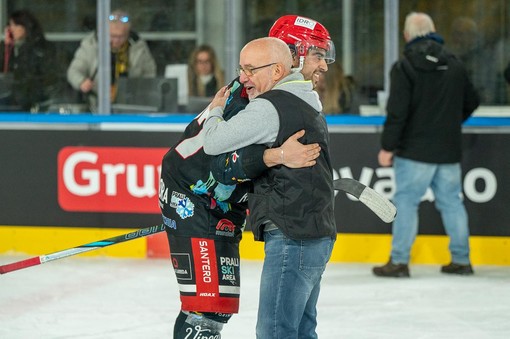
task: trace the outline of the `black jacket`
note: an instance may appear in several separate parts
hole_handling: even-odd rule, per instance
[[[404,53],[404,57],[393,65],[390,75],[391,86],[387,106],[387,117],[382,135],[382,149],[393,152],[398,156],[428,163],[450,163],[461,162],[461,125],[479,105],[479,97],[472,84],[462,63],[453,55],[445,49],[439,36],[432,34],[426,37],[416,39],[407,44]]]
[[[19,105],[22,110],[29,111],[33,106],[49,99],[51,95],[56,94],[58,78],[58,72],[56,48],[54,44],[41,38],[32,41],[28,41],[20,45],[15,53],[13,48],[10,53],[9,58],[8,71],[13,75],[12,96],[7,104],[12,105]],[[2,44],[0,56],[0,62],[3,68],[6,45]]]
[[[270,101],[275,107],[278,112],[280,121],[280,128],[273,147],[277,147],[283,144],[286,139],[301,129],[305,129],[306,133],[300,141],[305,144],[318,142],[321,147],[321,152],[316,164],[311,167],[293,169],[283,166],[276,166],[271,168],[254,181],[254,193],[249,195],[248,202],[250,209],[249,220],[256,240],[263,241],[263,225],[270,220],[288,237],[296,240],[315,239],[328,236],[335,238],[337,233],[334,215],[334,197],[332,171],[332,167],[329,154],[329,138],[326,122],[323,115],[305,102],[291,93],[281,90],[271,90],[259,96]]]

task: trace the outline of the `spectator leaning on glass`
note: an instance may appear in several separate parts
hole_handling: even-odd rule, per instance
[[[111,58],[112,62],[111,67],[111,101],[115,101],[117,88],[116,84],[118,77],[156,77],[156,64],[145,41],[141,39],[137,33],[131,30],[131,23],[128,14],[121,10],[114,10],[109,17]],[[67,71],[67,78],[72,87],[87,96],[91,111],[96,111],[97,105],[97,84],[95,80],[98,70],[98,44],[97,33],[93,32],[83,39],[71,62]]]
[[[255,40],[245,45],[240,54],[239,80],[243,84],[250,101],[246,108],[226,122],[223,118],[223,108],[229,94],[229,90],[221,89],[210,106],[211,111],[204,124],[205,138],[204,151],[209,154],[218,154],[254,144],[264,144],[270,147],[278,147],[298,131],[305,130],[302,142],[320,144],[320,152],[315,165],[309,168],[295,169],[280,165],[271,167],[254,181],[254,193],[248,196],[250,211],[249,218],[256,240],[264,241],[265,260],[262,272],[257,327],[257,338],[316,338],[317,313],[316,306],[319,295],[321,278],[332,251],[336,236],[336,229],[333,208],[334,203],[332,169],[328,148],[329,138],[324,117],[320,112],[322,108],[317,93],[312,90],[312,81],[305,80],[301,72],[291,72],[292,56],[288,51],[288,46],[279,39],[269,37]],[[305,55],[310,66],[324,63],[332,44],[323,26],[312,20],[299,17],[289,21],[293,30],[300,32],[307,40],[295,41],[299,58]],[[285,153],[281,152],[281,164],[285,158]],[[316,28],[318,35],[312,34]],[[308,34],[302,33],[307,28]]]
[[[352,77],[345,76],[342,66],[338,63],[334,63],[329,68],[327,73],[322,73],[318,82],[316,83],[315,88],[320,98],[323,105],[323,113],[327,115],[332,114],[357,113],[358,111],[355,92],[355,85]]]
[[[3,67],[4,77],[8,93],[2,93],[0,104],[5,106],[4,110],[17,110],[37,112],[45,110],[49,104],[49,100],[56,90],[58,75],[56,60],[56,49],[54,45],[45,39],[41,25],[31,12],[27,10],[20,10],[12,13],[8,18],[9,23],[5,30],[5,39],[2,46],[3,50],[0,56]]]
[[[418,209],[422,198],[429,186],[434,194],[436,207],[440,213],[444,227],[450,239],[449,249],[451,254],[451,263],[440,268],[443,273],[468,275],[473,273],[470,260],[468,217],[462,198],[461,158],[462,152],[462,140],[461,125],[479,105],[479,98],[462,63],[443,47],[443,39],[436,33],[433,21],[427,14],[413,12],[408,15],[405,22],[404,35],[406,44],[402,58],[391,69],[391,84],[387,107],[388,116],[385,122],[381,141],[382,147],[377,158],[381,166],[394,166],[396,190],[393,199],[398,211],[392,230],[393,237],[390,259],[386,265],[374,268],[373,272],[376,276],[387,277],[409,277],[408,266],[411,248],[418,231]]]
[[[188,74],[189,96],[209,97],[213,97],[224,84],[224,77],[214,50],[211,46],[205,45],[201,45],[193,51],[190,57],[188,65]]]

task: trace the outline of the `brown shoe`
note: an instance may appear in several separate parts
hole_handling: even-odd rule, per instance
[[[474,274],[474,272],[471,265],[469,264],[463,265],[461,264],[451,263],[449,264],[441,267],[441,272],[444,273],[451,274],[466,275],[470,275]]]
[[[410,277],[408,266],[407,264],[393,264],[390,258],[390,261],[386,264],[382,266],[378,266],[373,268],[373,274],[380,277],[394,277],[398,278],[403,277]]]

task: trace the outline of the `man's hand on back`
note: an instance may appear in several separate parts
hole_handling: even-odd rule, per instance
[[[271,167],[282,164],[287,167],[292,168],[300,168],[313,166],[317,162],[314,160],[319,157],[321,149],[318,143],[308,144],[310,145],[304,145],[297,140],[305,135],[305,131],[301,130],[291,136],[278,148],[267,149],[264,153],[264,161],[267,166]]]

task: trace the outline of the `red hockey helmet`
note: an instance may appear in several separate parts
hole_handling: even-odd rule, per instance
[[[315,20],[300,16],[294,15],[285,15],[276,20],[269,32],[269,36],[279,38],[288,44],[293,46],[298,57],[306,57],[307,53],[310,48],[320,48],[326,51],[325,60],[327,64],[335,62],[335,48],[328,31],[324,26]]]

